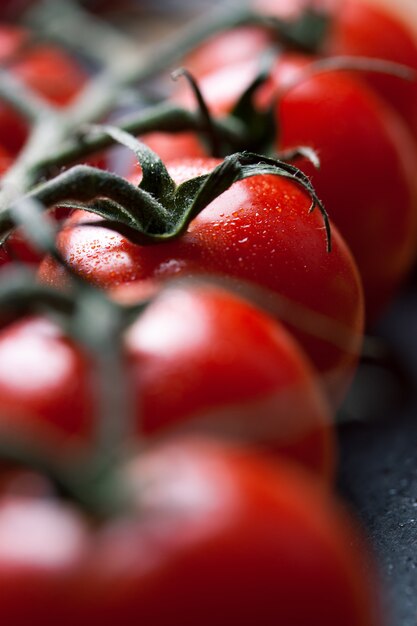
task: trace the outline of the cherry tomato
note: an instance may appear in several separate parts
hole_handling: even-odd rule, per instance
[[[338,397],[357,359],[363,322],[363,295],[359,276],[354,261],[337,231],[333,228],[333,251],[327,252],[322,216],[316,211],[309,213],[309,199],[294,183],[281,177],[264,175],[238,182],[215,200],[196,217],[182,236],[173,241],[155,245],[139,246],[107,228],[88,227],[88,220],[97,220],[96,216],[82,211],[75,211],[58,235],[56,243],[65,260],[81,275],[95,284],[107,289],[123,283],[153,278],[157,280],[204,271],[224,274],[255,282],[280,294],[286,312],[282,316],[321,373],[326,375],[326,386]],[[180,160],[169,168],[177,183],[210,171],[219,161],[209,160]],[[41,264],[39,276],[42,281],[57,285],[65,284],[65,271],[48,257]]]
[[[281,55],[271,72],[271,81],[258,91],[259,107],[266,106],[277,93],[275,147],[278,151],[302,145],[312,146],[319,154],[321,166],[318,171],[308,162],[297,163],[311,178],[319,196],[353,252],[363,279],[368,322],[374,321],[399,289],[415,260],[417,249],[417,212],[414,173],[417,169],[417,153],[413,139],[398,115],[370,89],[352,75],[338,71],[329,71],[315,74],[309,58],[295,55]],[[200,87],[210,108],[217,113],[229,112],[240,95],[256,75],[256,62],[250,61],[215,72],[200,81]],[[178,95],[189,103],[186,91]]]
[[[328,481],[333,475],[334,449],[332,426],[328,408],[319,390],[317,377],[300,348],[279,323],[242,299],[217,286],[191,284],[166,288],[128,330],[125,339],[128,378],[136,417],[136,430],[142,439],[150,440],[176,429],[198,429],[244,440],[287,455],[298,460]],[[53,443],[61,452],[68,443],[70,455],[81,440],[90,441],[94,430],[94,404],[90,378],[91,365],[80,349],[66,338],[52,322],[42,318],[28,318],[4,327],[0,333],[0,415],[7,416],[6,429],[29,433],[32,438]],[[143,294],[142,284],[131,284],[129,300]]]
[[[0,619],[15,626],[23,626],[29,620],[35,626],[51,623],[88,625],[93,622],[108,626],[118,623],[128,626],[144,623],[150,626],[167,626],[174,623],[224,626],[237,623],[243,626],[284,624],[288,626],[381,626],[381,617],[375,601],[375,580],[370,571],[370,561],[357,529],[328,495],[295,469],[280,462],[269,464],[242,449],[226,447],[212,441],[183,440],[165,444],[130,462],[120,477],[131,496],[132,510],[89,528],[80,514],[53,501],[3,499],[0,503]]]
[[[308,6],[324,11],[328,21],[322,41],[319,45],[317,52],[326,56],[342,55],[367,57],[388,60],[407,66],[417,72],[417,45],[414,35],[403,20],[386,8],[361,0],[255,0],[253,4],[255,9],[267,14],[290,20],[296,18],[297,14]],[[186,58],[185,64],[198,78],[227,65],[256,58],[273,42],[273,34],[261,28],[253,26],[236,28],[212,37]],[[417,80],[409,81],[384,74],[363,71],[360,77],[367,82],[398,110],[417,137]]]

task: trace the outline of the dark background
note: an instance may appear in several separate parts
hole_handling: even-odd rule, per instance
[[[383,581],[383,597],[390,614],[389,626],[416,626],[417,622],[417,375],[417,283],[413,282],[395,302],[373,332],[383,339],[387,347],[397,357],[397,362],[381,367],[362,367],[340,418],[348,421],[339,428],[341,455],[339,488],[344,497],[350,502],[368,534],[377,556]]]

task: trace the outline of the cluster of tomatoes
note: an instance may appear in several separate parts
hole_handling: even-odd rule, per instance
[[[365,325],[373,324],[404,282],[417,256],[417,79],[417,43],[397,19],[359,0],[255,0],[254,7],[266,23],[236,27],[199,44],[184,61],[204,98],[208,119],[245,122],[245,143],[238,155],[208,155],[210,134],[153,132],[141,138],[154,152],[133,140],[140,163],[126,172],[124,189],[140,193],[140,208],[110,202],[77,208],[50,207],[61,221],[52,252],[45,255],[30,246],[30,233],[15,229],[1,247],[0,406],[0,621],[13,625],[90,623],[157,626],[190,625],[380,626],[382,619],[374,568],[360,531],[332,492],[337,458],[334,416],[351,382],[359,358]],[[60,47],[33,40],[22,28],[0,25],[0,60],[4,68],[63,113],[89,80],[83,66]],[[6,174],[29,138],[30,126],[11,105],[0,103],[0,166]],[[250,121],[271,120],[261,141],[268,156],[252,154]],[[282,23],[294,33],[317,28],[319,35],[300,52],[293,37],[282,42]],[[33,296],[17,298],[22,262],[35,270],[25,287]],[[171,99],[186,108],[195,106],[185,82],[175,89]],[[95,162],[108,169],[110,161],[103,152]],[[222,183],[231,170],[237,182]],[[269,68],[259,79],[267,53]],[[76,187],[65,206],[78,199]],[[139,234],[129,225],[140,222]]]

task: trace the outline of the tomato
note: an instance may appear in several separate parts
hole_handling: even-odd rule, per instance
[[[327,252],[322,218],[318,211],[309,214],[309,200],[304,192],[292,182],[281,177],[267,175],[255,177],[238,182],[212,202],[193,220],[183,235],[169,242],[143,246],[135,244],[107,228],[88,227],[88,220],[96,221],[97,217],[81,211],[74,212],[58,235],[56,243],[66,262],[86,279],[106,289],[128,282],[150,279],[163,280],[170,277],[204,271],[224,274],[257,283],[280,294],[284,306],[281,317],[294,333],[320,372],[326,376],[326,385],[338,397],[357,359],[363,323],[363,295],[359,276],[354,261],[337,231],[333,228],[333,251]],[[208,160],[184,160],[173,163],[170,169],[174,179],[179,182],[210,171],[219,162]],[[39,280],[57,285],[65,284],[65,271],[48,257],[40,265]]]
[[[298,460],[328,481],[333,476],[334,444],[329,410],[318,388],[317,377],[301,350],[280,324],[242,299],[217,286],[192,284],[167,287],[127,331],[124,340],[128,379],[136,417],[136,430],[142,440],[150,440],[176,429],[198,429],[248,441]],[[67,445],[70,452],[82,441],[91,441],[94,430],[94,401],[91,385],[91,365],[81,349],[67,339],[54,323],[45,319],[31,317],[6,326],[0,332],[0,415],[7,416],[6,429],[27,432],[32,438],[51,443],[62,453]],[[143,295],[142,286],[131,284],[129,300]]]
[[[417,169],[417,152],[412,137],[398,115],[373,92],[353,76],[339,71],[309,74],[309,58],[296,55],[281,55],[271,72],[271,79],[258,93],[258,107],[266,106],[277,93],[275,146],[278,151],[302,145],[312,146],[320,156],[321,166],[318,171],[308,162],[297,163],[310,177],[330,216],[338,227],[352,250],[362,276],[365,293],[367,318],[370,324],[377,318],[404,281],[415,260],[417,248],[417,211],[414,173]],[[200,81],[200,87],[211,109],[217,113],[230,111],[240,95],[256,75],[256,63],[250,61],[215,72]],[[189,102],[185,91],[178,96]]]
[[[370,562],[357,529],[327,494],[295,469],[280,462],[269,464],[242,449],[225,447],[216,442],[204,440],[179,440],[165,444],[130,462],[121,476],[131,496],[132,506],[130,513],[116,516],[89,529],[80,514],[53,501],[3,499],[0,503],[0,618],[2,622],[22,626],[29,620],[35,626],[45,623],[123,625],[167,626],[174,623],[224,626],[238,623],[243,626],[284,624],[288,626],[372,626],[381,625]]]
[[[34,44],[26,50],[19,52],[26,40],[28,34],[21,29],[10,25],[0,25],[0,60],[8,63],[7,68],[31,89],[43,97],[52,104],[62,106],[69,104],[86,83],[87,76],[81,66],[65,52],[53,44]],[[4,145],[11,153],[16,154],[24,144],[28,133],[28,128],[24,119],[8,105],[0,102],[0,144]]]
[[[417,71],[417,44],[414,36],[405,21],[388,10],[364,0],[318,0],[306,2],[306,0],[255,0],[252,5],[261,12],[290,20],[295,19],[306,6],[312,6],[325,14],[328,21],[323,38],[316,51],[325,56],[344,55],[368,57],[387,60],[405,65]],[[189,55],[184,63],[198,78],[227,65],[256,58],[273,43],[273,35],[260,27],[248,26],[233,29],[212,37]],[[417,81],[409,81],[373,72],[363,72],[360,77],[373,87],[401,114],[417,138]]]

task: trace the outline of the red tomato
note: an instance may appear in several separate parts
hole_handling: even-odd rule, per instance
[[[387,60],[405,65],[417,71],[417,44],[413,34],[404,21],[380,6],[375,6],[364,0],[253,0],[254,7],[264,13],[287,19],[294,19],[298,13],[307,6],[316,8],[327,13],[328,24],[323,40],[317,51],[327,56],[340,55],[360,56]],[[272,34],[259,27],[243,27],[233,29],[212,37],[204,44],[200,46],[186,59],[185,64],[198,78],[208,73],[227,65],[256,58],[273,42]],[[407,122],[417,139],[417,80],[409,82],[402,79],[373,72],[363,72],[360,77],[365,80],[395,107]]]
[[[165,289],[128,330],[125,337],[127,368],[136,417],[136,429],[140,437],[148,440],[176,429],[199,429],[249,441],[295,458],[328,480],[332,477],[334,461],[334,444],[329,411],[318,388],[317,377],[298,346],[280,324],[245,301],[218,287],[205,285],[174,286]],[[94,406],[89,372],[91,368],[87,359],[51,321],[39,318],[29,318],[4,327],[0,333],[0,415],[7,416],[6,429],[29,433],[31,437],[53,442],[62,455],[63,445],[70,444],[69,451],[81,440],[90,440],[94,427]],[[136,301],[140,283],[132,292]]]
[[[97,220],[96,216],[80,211],[75,211],[57,237],[57,245],[66,262],[89,281],[108,289],[123,283],[152,278],[162,280],[177,275],[205,271],[223,274],[255,282],[276,292],[284,299],[284,312],[281,316],[294,333],[316,366],[327,378],[326,384],[337,396],[346,385],[346,376],[356,363],[363,323],[363,298],[360,280],[354,261],[337,231],[333,228],[333,251],[327,254],[322,216],[316,211],[309,213],[309,198],[293,183],[279,176],[256,176],[236,183],[207,207],[193,220],[185,234],[171,242],[144,246],[134,244],[110,229],[86,226],[88,220]],[[209,160],[180,160],[169,169],[177,183],[210,171],[219,161]],[[40,280],[61,286],[65,281],[63,269],[48,257],[41,263]]]
[[[86,82],[87,76],[79,64],[66,53],[55,46],[48,44],[42,44],[34,45],[18,54],[20,46],[24,44],[27,34],[23,31],[10,25],[0,25],[0,61],[8,62],[8,68],[25,84],[52,104],[63,106],[70,103]],[[26,122],[10,106],[0,102],[0,143],[15,155],[20,150],[26,139],[28,131]]]
[[[259,92],[259,106],[265,106],[276,93],[281,94],[276,109],[277,135],[275,141],[277,151],[304,144],[316,148],[322,165],[318,171],[309,163],[299,163],[300,167],[310,176],[319,196],[352,250],[363,279],[368,321],[375,320],[402,284],[415,259],[417,250],[417,212],[414,173],[417,169],[417,152],[412,138],[399,116],[364,84],[345,72],[330,71],[313,75],[308,74],[309,61],[305,56],[285,55],[279,58],[271,74],[271,80]],[[231,110],[240,95],[256,75],[255,62],[251,62],[230,66],[201,79],[200,86],[211,109],[217,113]]]
[[[271,465],[241,449],[225,447],[213,442],[184,440],[166,444],[131,462],[122,476],[132,498],[132,512],[87,529],[82,517],[65,507],[49,501],[2,499],[0,509],[0,618],[3,624],[26,625],[29,617],[34,626],[50,623],[87,625],[95,622],[104,626],[125,625],[169,626],[174,623],[205,626],[253,625],[318,626],[382,626],[376,601],[375,582],[369,571],[369,559],[357,530],[324,491],[282,462]]]

